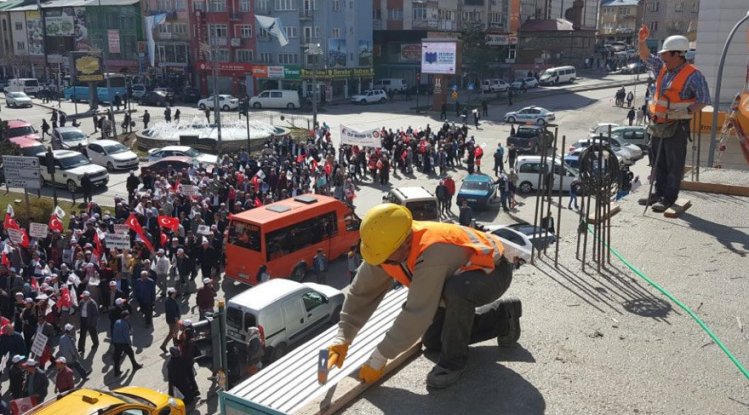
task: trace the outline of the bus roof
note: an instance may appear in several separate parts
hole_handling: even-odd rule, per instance
[[[326,206],[331,206],[343,203],[332,197],[315,194],[304,194],[292,198],[288,198],[277,202],[248,210],[232,216],[231,220],[237,220],[261,225],[273,222],[301,212]]]

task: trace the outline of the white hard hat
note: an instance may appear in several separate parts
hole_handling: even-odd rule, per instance
[[[661,49],[658,53],[660,53],[672,51],[685,52],[689,50],[689,41],[686,37],[679,35],[673,35],[666,38]]]

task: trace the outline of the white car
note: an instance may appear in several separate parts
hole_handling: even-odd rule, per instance
[[[233,110],[238,109],[239,105],[239,99],[230,95],[221,94],[219,97],[219,108],[224,111]],[[209,109],[213,109],[215,101],[214,96],[210,96],[210,97],[202,99],[198,101],[198,107],[202,110]]]
[[[513,81],[510,87],[514,90],[518,90],[522,89],[523,83],[524,81],[525,83],[525,87],[528,88],[535,88],[539,86],[539,84],[535,77],[525,77],[527,78],[523,78]]]
[[[372,103],[383,103],[387,101],[388,97],[385,91],[380,89],[374,89],[372,90],[366,90],[361,94],[354,95],[349,99],[353,103],[363,104]]]
[[[89,144],[86,148],[87,155],[90,161],[95,164],[106,167],[108,171],[121,170],[137,170],[139,162],[138,156],[128,148],[117,141],[105,139]]]
[[[133,84],[131,88],[132,93],[132,97],[135,99],[140,99],[146,92],[146,86],[143,84]]]
[[[596,138],[602,135],[607,138],[610,127],[612,131],[617,127],[619,127],[619,124],[613,123],[602,123],[598,123],[589,129],[589,138]]]
[[[531,261],[532,241],[528,236],[520,232],[505,225],[495,225],[481,224],[484,231],[493,234],[501,239],[504,250],[504,256],[514,262],[525,263]]]
[[[481,88],[482,92],[487,93],[498,93],[505,92],[510,89],[510,84],[501,79],[487,79],[482,81]]]
[[[196,160],[201,163],[212,164],[218,164],[218,159],[216,155],[202,153],[188,146],[173,145],[149,150],[148,155],[148,161],[151,162],[159,160],[165,157],[174,156],[178,156],[189,157]]]
[[[23,92],[9,92],[5,94],[6,106],[16,108],[23,107],[32,107],[33,103],[30,97]]]
[[[55,165],[55,184],[64,186],[71,192],[77,191],[81,186],[81,180],[86,173],[94,186],[106,186],[109,180],[109,176],[107,170],[103,167],[93,164],[83,155],[77,151],[69,150],[53,150],[53,157]],[[43,182],[47,183],[51,183],[52,179],[47,170],[45,153],[40,153],[36,156],[39,158],[40,172]]]
[[[52,130],[52,148],[56,150],[59,149],[76,149],[79,145],[83,147],[87,146],[88,139],[85,133],[83,133],[78,127],[59,127]]]
[[[539,125],[543,125],[555,120],[555,113],[541,107],[529,106],[517,111],[512,111],[505,114],[504,121],[510,123],[534,123]]]
[[[622,158],[625,164],[632,164],[643,157],[643,152],[641,148],[636,145],[628,143],[617,137],[611,137],[611,142],[612,148],[616,154]],[[597,142],[601,140],[586,138],[588,139],[583,139],[571,145],[569,149],[569,154],[573,154],[580,153],[594,142]],[[603,142],[608,143],[608,138],[604,138]]]

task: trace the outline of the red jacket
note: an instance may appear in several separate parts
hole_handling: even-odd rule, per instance
[[[449,195],[451,196],[455,194],[455,183],[453,179],[449,177],[444,180],[444,184],[446,187]]]
[[[66,365],[66,366],[61,369],[57,371],[56,380],[55,384],[58,392],[64,392],[75,388],[73,372],[71,368]]]

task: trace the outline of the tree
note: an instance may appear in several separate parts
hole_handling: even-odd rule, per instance
[[[480,21],[469,21],[464,23],[463,28],[459,36],[462,43],[462,60],[464,65],[468,70],[468,72],[476,74],[479,78],[483,78],[489,74],[490,70],[490,63],[496,61],[496,52],[486,44],[486,31]]]

